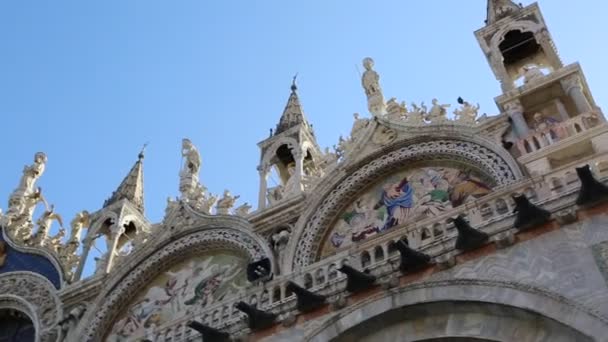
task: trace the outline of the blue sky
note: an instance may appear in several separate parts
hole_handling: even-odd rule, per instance
[[[457,96],[482,104],[481,112],[496,114],[493,98],[501,93],[472,32],[484,25],[486,0],[364,1],[359,0],[339,1],[159,1],[155,0],[55,1],[8,0],[0,2],[0,102],[2,157],[0,172],[0,207],[6,210],[6,200],[17,184],[24,164],[30,164],[36,151],[45,151],[49,159],[46,172],[39,182],[47,198],[68,222],[78,210],[97,211],[131,168],[143,143],[149,142],[145,162],[146,215],[153,223],[162,220],[167,196],[177,196],[181,138],[188,137],[199,147],[203,161],[201,179],[214,194],[226,188],[241,196],[241,201],[257,204],[259,150],[256,145],[278,121],[288,97],[291,78],[297,71],[300,97],[309,121],[313,123],[321,147],[335,144],[340,134],[349,134],[353,112],[366,113],[365,98],[357,71],[364,56],[374,57],[386,98],[429,103],[433,97],[455,105]],[[541,6],[564,62],[581,62],[598,105],[608,106],[606,59],[606,2],[598,0],[542,1]]]

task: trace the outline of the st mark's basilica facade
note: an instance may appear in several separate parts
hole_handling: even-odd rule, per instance
[[[201,155],[190,139],[182,140],[183,167],[176,171],[180,197],[168,200],[162,222],[149,222],[144,213],[143,153],[102,208],[81,212],[65,223],[38,184],[43,184],[47,156],[40,151],[25,168],[0,220],[0,342],[31,341],[319,341],[608,341],[608,186],[608,124],[593,98],[580,64],[563,62],[537,3],[524,6],[508,0],[489,0],[486,25],[474,33],[503,91],[495,99],[500,115],[481,115],[472,100],[461,98],[451,106],[435,99],[426,105],[385,98],[372,58],[364,58],[361,84],[367,98],[369,118],[355,115],[350,137],[340,138],[334,149],[321,149],[304,114],[295,82],[280,120],[270,137],[260,143],[259,196],[255,211],[249,204],[235,205],[238,197],[227,191],[218,196],[209,193],[200,179]],[[105,246],[92,265],[84,265],[98,246]],[[269,186],[270,174],[280,180],[277,186]],[[95,269],[94,275],[84,276],[87,266]]]

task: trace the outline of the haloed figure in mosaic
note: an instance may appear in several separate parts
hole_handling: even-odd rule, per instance
[[[448,168],[437,168],[427,167],[398,173],[388,178],[385,182],[374,186],[362,195],[342,213],[341,218],[333,228],[328,238],[328,242],[324,244],[323,251],[328,253],[335,249],[344,247],[395,227],[438,215],[448,210],[480,197],[490,192],[491,188],[483,181],[477,177],[470,171]]]

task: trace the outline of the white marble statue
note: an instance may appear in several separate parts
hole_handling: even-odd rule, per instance
[[[368,57],[363,60],[363,64],[365,71],[362,76],[362,85],[366,94],[368,102],[368,108],[371,113],[376,116],[380,116],[385,114],[385,108],[386,106],[379,81],[380,78],[378,73],[373,69],[374,63],[373,59]]]
[[[445,110],[451,106],[448,104],[440,104],[436,98],[432,100],[432,107],[425,118],[433,124],[439,124],[447,122],[447,110]]]
[[[420,106],[419,106],[414,103],[411,104],[412,108],[412,110],[408,112],[408,114],[404,121],[406,123],[410,125],[421,125],[425,124],[425,118],[427,114],[427,108],[423,101]]]
[[[285,257],[286,250],[291,234],[288,229],[284,229],[275,233],[272,237],[273,248],[275,252],[278,262],[279,266]]]
[[[197,149],[189,139],[184,138],[182,141],[182,147],[181,154],[184,159],[184,163],[180,172],[180,183],[179,188],[183,198],[188,198],[199,184],[199,173],[201,165],[201,158]]]
[[[364,132],[365,128],[368,127],[369,123],[370,123],[369,119],[364,118],[360,118],[360,117],[359,113],[354,113],[353,116],[354,120],[352,129],[351,130],[351,141],[355,141],[359,140]]]
[[[480,106],[478,103],[476,106],[471,105],[470,103],[459,98],[459,103],[461,103],[461,108],[454,110],[454,114],[457,122],[468,125],[474,125],[477,121],[477,117]]]
[[[198,209],[202,212],[209,215],[210,214],[213,207],[216,203],[219,196],[208,193],[202,200]]]
[[[401,120],[405,118],[408,112],[407,106],[405,102],[406,101],[402,101],[400,105],[394,97],[393,96],[387,103],[387,116],[389,119],[396,120]]]
[[[46,154],[39,152],[35,154],[33,165],[25,166],[18,186],[13,192],[9,198],[9,206],[6,214],[8,223],[15,230],[20,228],[15,223],[23,224],[32,220],[31,216],[37,203],[43,201],[40,188],[35,188],[35,183],[44,172],[47,160]]]
[[[79,245],[80,243],[82,230],[89,227],[90,223],[90,215],[86,209],[76,214],[75,218],[71,221],[70,225],[71,227],[70,236],[66,244],[74,244]]]
[[[524,84],[527,84],[538,80],[544,78],[545,75],[543,73],[540,68],[536,65],[530,65],[522,67],[522,72],[524,79]]]
[[[235,215],[239,216],[240,217],[245,217],[249,215],[249,212],[251,209],[253,207],[246,202],[245,203],[235,209]]]
[[[182,157],[185,157],[185,161],[184,168],[188,173],[198,175],[201,165],[201,160],[200,155],[197,149],[189,139],[185,138],[182,141]]]
[[[279,184],[279,185],[267,190],[267,199],[270,205],[273,205],[277,203],[282,200],[283,196],[283,186]]]
[[[54,212],[54,207],[52,204],[49,209],[45,211],[42,215],[36,222],[38,228],[35,234],[31,239],[29,244],[39,246],[44,246],[48,241],[48,234],[52,225],[53,221],[57,221],[60,225],[62,231],[63,229],[63,224],[62,219],[60,215]],[[65,229],[64,232],[65,235]]]
[[[239,195],[235,196],[232,196],[229,190],[225,190],[223,194],[222,198],[219,199],[216,206],[217,214],[222,215],[226,215],[230,214],[230,210],[234,205],[236,201],[240,196]]]

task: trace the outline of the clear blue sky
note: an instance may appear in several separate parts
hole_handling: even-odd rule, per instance
[[[52,1],[7,0],[0,2],[0,100],[2,159],[0,170],[0,206],[5,210],[8,196],[17,185],[23,166],[31,163],[35,151],[45,151],[49,159],[46,172],[39,182],[48,198],[68,222],[78,210],[98,210],[132,166],[143,143],[149,142],[145,162],[146,215],[155,223],[163,218],[166,197],[177,195],[181,137],[190,137],[198,147],[204,160],[200,179],[216,194],[227,188],[247,202],[257,204],[259,152],[256,143],[268,136],[268,129],[276,125],[287,99],[292,76],[298,71],[299,94],[309,120],[313,123],[321,146],[331,145],[350,130],[353,112],[366,113],[365,99],[355,66],[366,56],[374,57],[386,98],[429,103],[433,97],[455,104],[458,95],[482,105],[482,112],[497,113],[493,98],[501,92],[472,34],[485,20],[486,0],[364,1],[356,0],[316,1],[158,1],[154,0]],[[598,0],[544,1],[540,4],[565,63],[580,60],[599,106],[608,106],[606,59],[606,47],[608,3]]]

